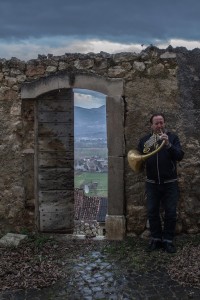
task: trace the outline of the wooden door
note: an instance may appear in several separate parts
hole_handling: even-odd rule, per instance
[[[35,136],[36,160],[35,165],[36,175],[35,173],[36,180],[35,184],[36,188],[36,197],[37,223],[40,231],[45,232],[63,232],[72,233],[74,225],[74,95],[72,89],[62,89],[41,96],[36,100]]]

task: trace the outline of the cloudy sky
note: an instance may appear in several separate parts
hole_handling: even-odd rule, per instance
[[[65,53],[74,52],[84,53],[93,52],[97,53],[101,51],[112,53],[128,51],[129,52],[139,52],[151,44],[155,45],[160,48],[165,48],[169,45],[175,46],[182,46],[188,49],[192,49],[200,46],[200,0],[0,0],[0,58],[4,58],[9,59],[13,56],[23,60],[28,60],[33,58],[37,58],[38,54],[48,54],[61,55]]]

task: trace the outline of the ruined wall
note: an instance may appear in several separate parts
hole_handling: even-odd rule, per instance
[[[102,52],[98,54],[66,54],[62,56],[43,56],[39,55],[37,59],[24,62],[14,58],[10,60],[0,59],[0,157],[1,165],[0,188],[0,220],[1,232],[11,230],[19,230],[23,227],[34,228],[34,116],[33,112],[34,100],[21,100],[21,83],[29,82],[63,72],[67,72],[73,78],[74,74],[85,74],[96,75],[106,78],[121,78],[124,82],[124,102],[125,106],[124,123],[124,134],[126,145],[126,153],[136,147],[138,139],[149,130],[149,117],[153,111],[163,111],[166,115],[169,129],[178,133],[185,152],[185,157],[178,168],[180,188],[180,197],[177,228],[177,232],[195,233],[200,231],[200,206],[199,202],[200,192],[199,186],[200,180],[199,172],[200,150],[199,141],[200,103],[199,99],[200,81],[200,50],[187,51],[185,48],[167,49],[162,50],[150,47],[138,54],[132,53],[107,54]],[[144,189],[144,174],[136,175],[129,167],[125,156],[125,213],[127,224],[127,233],[140,235],[145,233],[147,217],[146,212]]]
[[[200,226],[200,218],[199,183],[200,179],[199,174],[199,124],[200,116],[199,112],[200,105],[199,96],[200,80],[199,82],[200,50],[189,51],[181,48],[175,50],[170,48],[164,53],[161,51],[151,51],[151,56],[147,55],[145,61],[140,62],[141,71],[140,76],[136,75],[134,79],[126,84],[126,100],[127,104],[126,131],[127,150],[133,146],[131,145],[136,145],[138,136],[148,128],[150,114],[156,111],[162,111],[166,116],[168,129],[177,132],[180,138],[185,154],[184,160],[178,164],[178,169],[180,192],[180,198],[178,212],[177,233],[183,232],[194,233],[199,232]],[[137,176],[132,176],[127,167],[126,178],[126,185],[127,213],[128,217],[127,228],[130,233],[134,227],[134,232],[140,234],[142,231],[145,235],[146,210],[144,190],[143,175]]]

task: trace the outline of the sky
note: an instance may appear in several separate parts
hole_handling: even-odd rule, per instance
[[[12,57],[16,57],[22,60],[26,60],[37,58],[39,54],[45,54],[62,55],[66,53],[87,53],[91,52],[98,53],[102,51],[110,53],[129,52],[140,52],[151,44],[163,49],[167,48],[170,44],[174,47],[185,47],[189,50],[196,48],[200,48],[200,0],[0,0],[0,58],[10,59]]]
[[[96,108],[106,105],[106,100],[105,95],[94,91],[85,90],[81,89],[74,89],[74,105],[77,106],[89,109],[92,108]]]

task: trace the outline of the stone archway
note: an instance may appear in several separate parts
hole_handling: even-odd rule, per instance
[[[106,95],[107,123],[108,165],[108,213],[106,217],[106,237],[109,239],[118,240],[123,239],[126,229],[125,219],[124,188],[124,157],[125,153],[124,130],[124,102],[122,97],[123,95],[123,80],[119,79],[109,79],[98,76],[83,74],[77,74],[61,73],[59,74],[39,79],[29,83],[23,83],[21,91],[21,96],[23,100],[30,99],[36,99],[40,98],[41,105],[44,103],[42,95],[55,91],[59,92],[63,90],[67,91],[72,91],[73,88],[85,89],[100,92]],[[39,230],[43,230],[39,208],[38,196],[41,192],[38,187],[38,177],[40,176],[38,170],[38,143],[37,141],[35,152],[35,195],[36,201],[35,205],[36,211],[36,222]],[[64,229],[68,222],[70,232],[69,217],[66,218],[63,214],[65,210],[69,212],[68,216],[70,216],[70,206],[65,207],[64,211],[62,205],[54,211],[54,207],[48,208],[48,213],[54,213],[55,217],[51,224],[56,224],[56,220],[62,220],[62,226]],[[38,113],[38,100],[35,111],[35,127],[37,131]],[[51,127],[55,136],[56,129]],[[69,101],[73,102],[73,97],[71,97]],[[57,156],[57,149],[53,156]],[[58,97],[54,100],[58,103]],[[61,174],[56,177],[60,178]],[[51,231],[54,231],[53,226]]]

